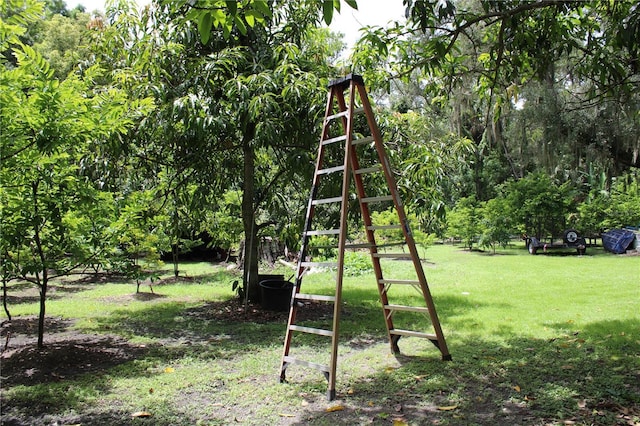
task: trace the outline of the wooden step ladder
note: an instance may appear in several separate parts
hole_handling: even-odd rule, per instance
[[[297,364],[322,371],[328,381],[328,400],[335,399],[336,374],[340,317],[342,309],[342,289],[345,266],[345,251],[349,249],[369,250],[371,257],[392,353],[400,353],[398,342],[401,336],[424,338],[430,341],[441,351],[443,361],[451,359],[417,250],[389,163],[361,75],[350,75],[330,82],[324,121],[304,227],[281,364],[280,381],[285,382],[287,367]],[[291,354],[292,339],[296,332],[331,338],[331,347],[328,364],[305,360]],[[306,273],[312,268],[336,268],[335,290],[333,294],[301,294],[301,283]],[[297,322],[299,313],[311,305],[320,303],[334,304],[331,324],[324,327],[304,326]],[[348,233],[349,206],[358,199],[367,242],[353,244]],[[394,286],[415,286],[419,294],[418,306],[390,303],[389,289]],[[394,326],[394,317],[406,313],[430,319],[432,333],[401,327]],[[384,265],[395,260],[412,261],[416,277],[397,279],[388,277]],[[373,226],[371,211],[381,211],[386,203],[397,212],[398,225]],[[336,262],[314,262],[309,259],[310,250],[336,249]],[[376,233],[383,235],[393,232],[402,240],[377,244]],[[314,219],[322,223],[335,222],[329,227],[314,224]],[[396,247],[396,253],[385,252],[389,247]],[[351,189],[351,177],[355,183],[355,195]],[[399,247],[407,247],[408,251],[397,252]],[[407,322],[415,327],[415,318]]]

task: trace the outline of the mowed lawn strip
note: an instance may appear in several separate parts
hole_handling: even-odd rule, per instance
[[[338,370],[338,401],[326,401],[326,382],[320,373],[295,366],[287,371],[288,384],[277,383],[287,315],[244,314],[239,303],[232,304],[231,282],[238,277],[217,264],[182,264],[184,280],[172,281],[170,271],[151,290],[143,284],[141,295],[135,295],[135,283],[112,282],[86,283],[68,279],[57,284],[47,305],[47,317],[74,320],[73,331],[87,335],[114,336],[127,344],[132,358],[118,365],[40,383],[19,384],[2,388],[3,419],[9,424],[149,424],[160,425],[215,424],[351,424],[404,422],[408,424],[540,424],[570,422],[590,424],[631,424],[640,421],[640,256],[614,256],[593,248],[584,256],[556,254],[531,256],[521,246],[491,253],[469,252],[449,245],[428,247],[425,253],[424,267],[453,361],[441,362],[439,352],[430,342],[414,338],[401,338],[399,357],[390,354],[373,274],[345,277]],[[328,359],[327,340],[299,338],[291,348],[301,357],[320,361]],[[332,292],[335,275],[330,271],[310,274],[303,283],[305,292]],[[420,295],[410,286],[393,286],[390,291],[399,303],[413,304]],[[9,306],[17,318],[37,314],[36,301]],[[412,268],[409,262],[389,260],[397,277],[409,276]],[[427,329],[430,323],[418,315],[413,325]],[[26,301],[30,289],[18,284],[18,292]],[[331,318],[320,314],[314,324],[326,323]]]

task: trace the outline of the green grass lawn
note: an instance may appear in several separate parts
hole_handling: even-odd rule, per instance
[[[458,424],[640,424],[640,256],[615,256],[594,248],[585,256],[555,254],[531,256],[520,246],[492,253],[470,252],[449,245],[428,247],[424,267],[453,362],[442,362],[439,351],[429,342],[414,338],[400,339],[401,356],[391,356],[373,275],[346,276],[337,381],[338,401],[326,402],[326,382],[318,372],[294,366],[287,371],[288,384],[277,383],[286,318],[283,314],[258,322],[244,321],[242,311],[236,311],[237,321],[218,315],[232,297],[231,282],[236,278],[221,266],[198,263],[183,266],[187,280],[155,285],[153,297],[143,285],[144,297],[134,295],[135,283],[57,283],[47,304],[47,317],[75,320],[74,333],[117,336],[135,356],[122,364],[86,374],[69,374],[60,380],[2,386],[3,417],[10,424],[148,424],[160,425],[229,424]],[[329,349],[322,340],[294,339],[293,351],[311,360],[327,358]],[[303,283],[305,293],[330,293],[334,284],[332,272],[310,274]],[[12,316],[36,315],[37,302],[24,286],[16,287],[24,303],[10,305]],[[411,263],[391,260],[384,266],[399,278],[409,274]],[[402,304],[419,295],[413,288],[397,286],[390,291]],[[416,327],[429,327],[427,319],[410,318]],[[131,417],[135,412],[148,412],[153,418]]]

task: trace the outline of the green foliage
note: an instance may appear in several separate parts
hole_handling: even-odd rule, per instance
[[[520,180],[507,182],[501,191],[504,195],[506,212],[511,218],[516,229],[519,233],[534,236],[539,239],[551,236],[558,236],[567,227],[567,219],[572,211],[573,203],[573,191],[569,182],[558,186],[549,176],[543,173],[527,174],[527,176]]]
[[[206,45],[210,41],[212,32],[218,30],[222,31],[224,38],[228,39],[246,35],[255,28],[269,26],[274,18],[274,9],[284,8],[284,3],[275,2],[271,3],[261,0],[246,0],[238,1],[212,0],[200,1],[196,7],[187,0],[162,0],[161,4],[166,5],[174,12],[181,12],[186,9],[185,20],[196,23],[201,43]],[[315,13],[321,12],[325,23],[329,25],[332,21],[334,10],[340,13],[341,5],[341,0],[323,0],[316,2],[309,2]],[[350,7],[357,9],[357,0],[344,0]]]
[[[218,202],[214,209],[206,214],[206,221],[203,225],[203,229],[213,238],[212,243],[214,246],[229,250],[239,248],[243,235],[241,208],[242,195],[240,191],[230,191],[225,192]]]
[[[78,61],[88,54],[86,46],[89,40],[87,28],[91,17],[88,14],[78,13],[72,18],[57,14],[53,15],[50,19],[43,21],[37,43],[34,43],[33,48],[41,54],[49,62],[55,73],[55,77],[59,79],[64,79],[76,66]]]
[[[587,199],[577,207],[577,226],[586,233],[597,235],[609,229],[630,226],[638,227],[640,223],[640,201],[639,178],[637,173],[628,173],[614,179],[610,191],[594,190]]]
[[[387,210],[370,212],[373,226],[380,226],[399,225],[399,217],[394,207]],[[433,237],[422,230],[417,216],[413,213],[407,213],[407,218],[411,232],[416,243],[421,244],[425,246],[429,244],[433,241]],[[381,229],[376,232],[376,241],[378,245],[391,244],[396,244],[405,241],[402,229]]]
[[[458,200],[455,206],[447,215],[447,235],[454,239],[461,239],[466,247],[471,250],[481,234],[480,219],[481,211],[474,197],[466,197]]]
[[[346,251],[344,258],[344,271],[346,275],[351,276],[358,276],[369,273],[373,272],[372,260],[370,255],[368,252],[350,251]]]
[[[397,184],[405,203],[411,211],[415,212],[420,221],[420,229],[434,233],[440,229],[444,221],[448,179],[463,162],[465,156],[471,149],[471,140],[456,136],[433,118],[433,112],[426,110],[421,113],[411,110],[401,113],[380,114],[381,125],[389,139],[387,150],[394,169],[398,170]],[[381,181],[376,184],[383,188],[387,182]],[[416,225],[412,229],[419,229]]]
[[[514,227],[511,218],[508,214],[508,207],[504,198],[495,198],[481,204],[480,222],[479,227],[480,232],[478,244],[483,247],[491,247],[495,253],[496,245],[506,248],[511,239],[512,234]]]
[[[6,26],[1,21],[3,34],[0,44],[1,51],[11,52],[16,63],[3,61],[0,79],[0,125],[3,129],[0,156],[0,199],[2,203],[2,231],[0,235],[0,253],[2,257],[2,274],[4,279],[19,278],[37,285],[40,295],[40,312],[38,332],[38,347],[43,345],[45,305],[50,275],[64,275],[81,265],[98,262],[104,252],[104,228],[108,219],[92,219],[92,215],[110,214],[109,197],[102,196],[93,181],[82,173],[82,157],[91,150],[91,144],[113,134],[124,133],[131,124],[131,117],[148,111],[150,104],[144,99],[130,103],[121,91],[113,89],[96,94],[90,91],[91,79],[100,72],[94,67],[86,70],[85,80],[71,74],[63,80],[57,80],[49,63],[32,47],[21,42],[18,38],[29,23],[36,21],[32,2],[2,3],[19,11],[15,14],[8,13],[10,25]]]
[[[110,233],[114,236],[113,246],[115,250],[115,259],[120,261],[111,264],[113,269],[124,273],[129,276],[133,277],[138,281],[143,280],[148,276],[152,276],[161,264],[160,257],[162,253],[170,251],[171,245],[171,240],[166,230],[168,217],[159,211],[158,207],[154,201],[154,193],[150,191],[140,191],[129,194],[123,202],[116,215],[117,219],[110,227]],[[143,263],[138,262],[142,259]]]

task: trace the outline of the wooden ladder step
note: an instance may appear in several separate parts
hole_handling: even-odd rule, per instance
[[[310,236],[331,235],[336,235],[340,234],[340,229],[332,229],[328,230],[315,230],[305,231],[304,234],[306,236]]]
[[[331,197],[333,198],[320,199],[312,200],[312,205],[317,205],[333,203],[342,202],[342,197]]]
[[[379,165],[375,166],[374,166],[367,168],[365,168],[354,170],[355,175],[356,174],[365,174],[374,173],[382,171],[382,167]]]
[[[377,281],[380,284],[390,284],[411,285],[418,285],[421,283],[417,280],[407,280],[387,279],[381,279]]]
[[[301,266],[304,267],[322,267],[329,268],[338,267],[337,262],[301,262]]]
[[[401,336],[414,337],[423,338],[431,340],[437,340],[437,336],[434,334],[427,333],[409,330],[395,329],[393,329],[389,331],[391,335]]]
[[[336,298],[334,296],[311,294],[298,293],[295,297],[296,300],[323,301],[328,302],[335,302]]]
[[[372,256],[376,258],[383,258],[402,259],[411,259],[413,258],[411,254],[412,253],[373,253]]]
[[[360,145],[367,144],[373,142],[374,140],[373,136],[370,136],[362,138],[353,140],[351,144],[355,146]]]
[[[325,169],[321,169],[317,171],[317,174],[320,175],[324,175],[333,173],[337,172],[341,172],[345,170],[345,167],[343,166],[335,166],[337,167],[333,167]]]
[[[322,141],[322,145],[327,145],[333,143],[344,141],[347,139],[347,135],[341,135],[341,136],[330,138]]]
[[[283,363],[288,364],[294,364],[301,365],[306,367],[311,368],[327,373],[330,371],[329,366],[302,360],[291,356],[283,356]]]
[[[391,311],[406,311],[410,312],[429,313],[429,311],[427,307],[408,306],[404,305],[400,305],[388,304],[389,305],[384,305],[384,309]]]
[[[378,202],[393,201],[393,197],[390,195],[386,196],[370,197],[364,197],[360,199],[361,204],[362,203],[371,203]]]
[[[349,114],[349,108],[347,108],[347,109],[338,113],[331,115],[327,116],[326,120],[328,121],[333,120],[338,118],[347,117]],[[364,113],[364,107],[353,108],[353,115],[356,115]]]
[[[347,109],[338,113],[327,116],[326,121],[334,120],[335,119],[348,116],[349,110]]]
[[[374,230],[372,231],[381,230],[393,230],[402,229],[402,225],[373,225],[365,227],[368,230]]]
[[[376,247],[377,246],[371,243],[353,243],[351,244],[346,244],[345,247],[347,249],[363,249]]]
[[[293,324],[289,326],[289,330],[293,331],[304,332],[304,333],[320,335],[329,337],[333,337],[334,333],[330,330],[316,328],[294,325]]]

